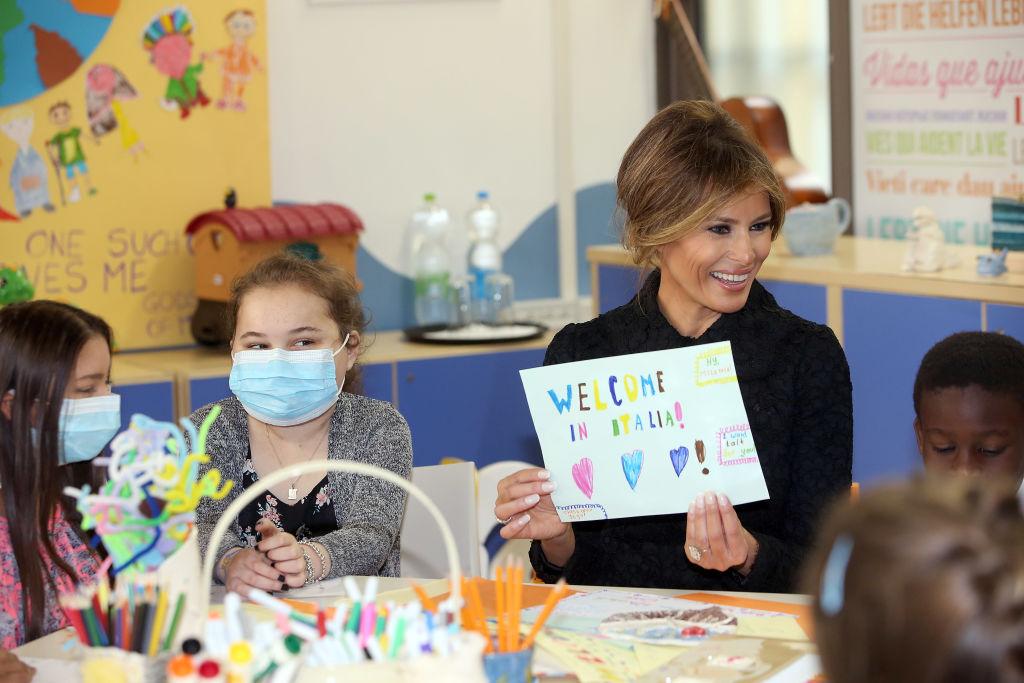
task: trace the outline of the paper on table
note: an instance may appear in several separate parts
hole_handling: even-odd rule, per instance
[[[795,616],[799,625],[809,639],[813,639],[813,622],[809,606],[805,604],[784,603],[770,600],[754,599],[730,595],[710,593],[688,593],[676,596],[683,599],[719,605],[738,607],[754,610],[760,610],[788,614]]]
[[[632,643],[634,653],[637,659],[638,665],[637,675],[641,675],[664,665],[678,656],[684,651],[684,647],[668,645],[653,645],[645,643],[638,642]]]
[[[544,629],[536,638],[535,644],[551,654],[583,683],[605,681],[614,683],[636,679],[638,666],[637,658],[630,648],[618,645],[608,640],[567,631]]]
[[[684,512],[695,495],[711,489],[727,494],[735,505],[769,498],[742,400],[729,341],[685,348],[612,357],[529,369],[520,372],[546,466],[559,488],[551,495],[562,521],[577,521]]]
[[[29,657],[18,657],[23,663],[36,669],[33,679],[35,681],[61,681],[61,683],[78,683],[81,679],[81,662],[77,660],[56,659]]]
[[[735,636],[742,636],[791,640],[807,640],[807,636],[800,627],[795,617],[791,616],[767,616],[741,615],[738,620]]]
[[[554,610],[546,623],[547,627],[632,642],[644,642],[659,645],[692,645],[705,641],[712,635],[735,635],[738,618],[745,615],[766,616],[786,616],[777,612],[746,609],[741,607],[722,607],[689,600],[662,596],[605,589],[571,596],[562,600]],[[530,624],[537,618],[539,607],[523,610],[521,623]]]
[[[699,648],[681,649],[678,657],[640,676],[637,680],[647,683],[662,683],[667,680],[684,681],[699,681],[703,683],[732,683],[736,681],[771,681],[793,683],[795,679],[787,677],[775,678],[778,674],[791,670],[792,666],[804,658],[805,650],[799,648],[799,644],[770,639],[738,638],[726,636],[712,639]],[[808,679],[799,679],[801,683]]]

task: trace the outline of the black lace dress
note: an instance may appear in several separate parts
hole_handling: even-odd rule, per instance
[[[309,540],[336,531],[338,527],[334,507],[332,503],[328,477],[326,475],[308,494],[296,501],[282,501],[269,491],[243,508],[238,519],[244,539],[251,548],[259,542],[260,537],[255,528],[259,519],[266,518],[282,530],[293,535],[298,540]],[[242,476],[242,489],[247,489],[257,482],[259,478],[250,458],[246,459]]]
[[[547,350],[545,365],[681,347],[730,340],[742,395],[771,500],[737,506],[739,521],[759,541],[759,553],[749,575],[706,570],[689,562],[684,551],[686,514],[641,517],[574,523],[575,552],[563,568],[548,564],[538,541],[532,544],[531,559],[538,576],[550,583],[563,575],[573,584],[778,592],[798,591],[799,568],[811,543],[822,511],[836,496],[849,494],[852,468],[852,390],[847,360],[830,328],[807,321],[780,307],[769,293],[755,280],[746,307],[735,313],[722,315],[699,339],[681,336],[661,313],[656,300],[661,274],[655,270],[632,301],[589,322],[568,325],[555,336]]]

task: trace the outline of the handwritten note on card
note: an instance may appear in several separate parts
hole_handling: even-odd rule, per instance
[[[598,359],[525,370],[520,372],[547,469],[559,486],[552,496],[562,521],[579,521],[684,512],[695,495],[710,490],[726,493],[735,505],[766,499],[768,494],[742,399],[729,341],[699,346]]]

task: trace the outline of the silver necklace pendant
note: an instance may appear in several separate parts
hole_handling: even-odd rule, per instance
[[[294,484],[288,488],[288,500],[297,500],[298,496],[298,491]]]

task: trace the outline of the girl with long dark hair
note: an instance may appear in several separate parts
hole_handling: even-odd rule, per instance
[[[94,579],[99,559],[91,552],[79,526],[80,517],[70,499],[61,494],[65,486],[95,485],[91,463],[120,427],[120,399],[110,391],[111,329],[101,318],[69,305],[43,300],[10,305],[0,309],[0,557],[0,648],[9,649],[69,625],[56,597],[73,589],[75,583]]]

